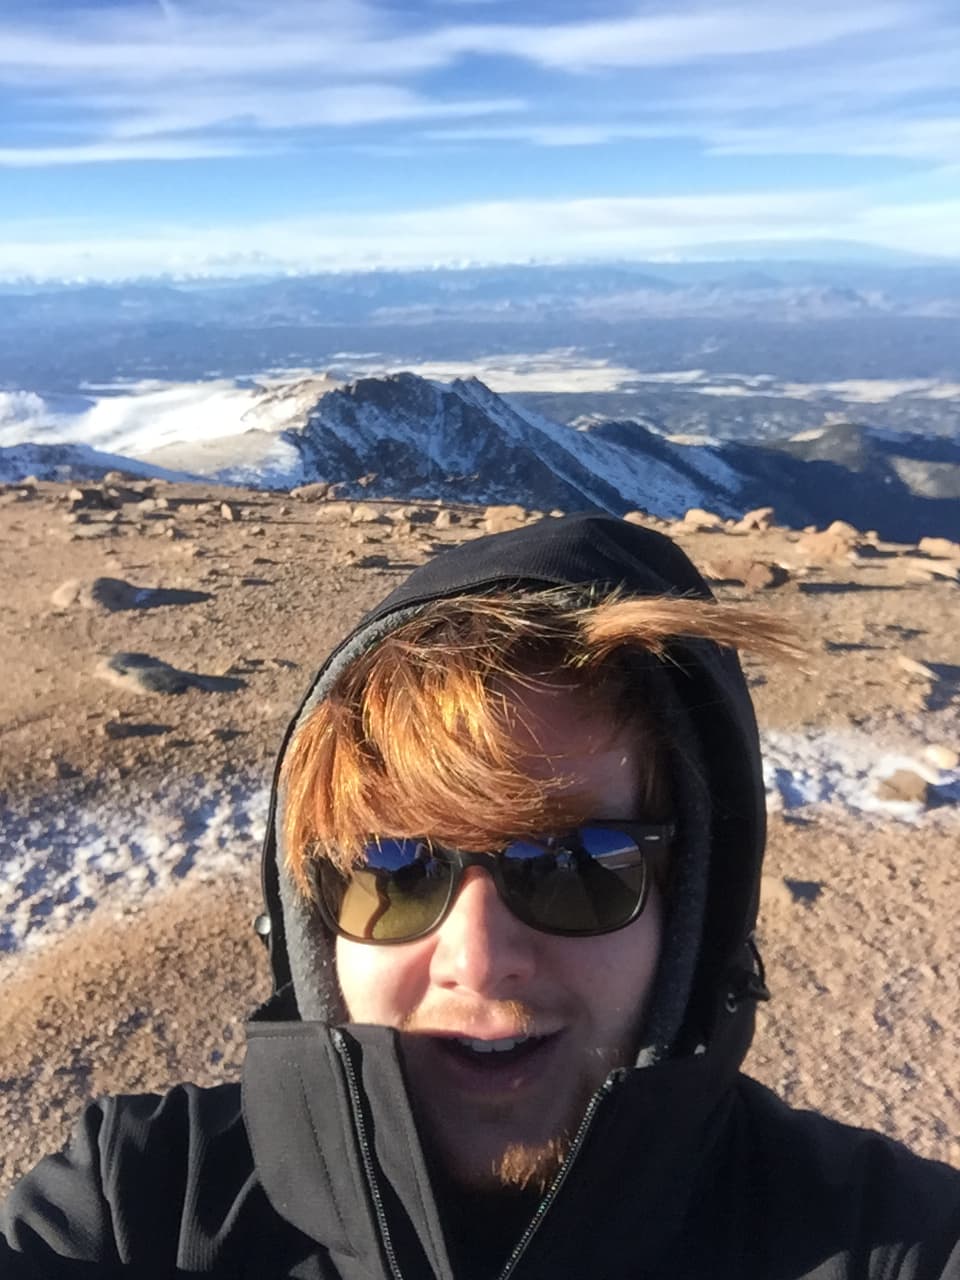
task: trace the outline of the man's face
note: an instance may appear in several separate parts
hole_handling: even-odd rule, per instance
[[[661,901],[654,885],[642,916],[621,930],[596,937],[567,938],[540,933],[518,921],[501,901],[489,873],[471,866],[448,916],[434,933],[413,942],[380,947],[338,938],[336,956],[340,984],[351,1021],[390,1026],[414,1034],[404,1037],[406,1071],[420,1125],[448,1173],[462,1184],[477,1188],[513,1183],[541,1184],[553,1174],[589,1098],[613,1067],[631,1062],[657,962],[661,933]],[[629,732],[619,732],[567,688],[533,691],[510,686],[510,702],[516,712],[514,733],[534,776],[563,777],[570,790],[590,797],[592,815],[598,818],[644,818],[638,811],[638,762]],[[499,1060],[495,1052],[479,1053],[457,1043],[456,1037],[489,1042],[525,1035],[546,1038]]]

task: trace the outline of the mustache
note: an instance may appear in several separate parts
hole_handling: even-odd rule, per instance
[[[516,1035],[528,1035],[533,1033],[538,1023],[544,1021],[543,1012],[524,1001],[514,999],[488,1000],[479,1005],[472,1001],[451,998],[435,1009],[414,1009],[404,1016],[397,1027],[400,1031],[414,1033],[436,1033],[443,1030],[479,1028],[492,1024],[509,1026]]]

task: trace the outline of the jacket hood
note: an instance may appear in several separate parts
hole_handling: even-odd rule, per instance
[[[710,1041],[718,1020],[740,1008],[752,1027],[753,1001],[766,996],[753,939],[765,835],[765,799],[758,735],[753,707],[736,652],[705,641],[685,638],[671,646],[668,662],[660,663],[662,695],[657,711],[669,720],[669,736],[682,744],[672,763],[674,781],[681,783],[681,808],[688,818],[677,911],[665,939],[665,949],[653,1005],[660,1004],[674,1047],[691,1051]],[[327,658],[315,677],[287,731],[276,766],[263,854],[264,914],[257,925],[269,944],[275,994],[293,985],[301,1016],[328,1021],[344,1020],[333,965],[333,939],[298,896],[284,871],[281,825],[283,799],[279,785],[283,756],[294,732],[349,663],[432,601],[493,590],[566,588],[615,589],[636,597],[672,594],[714,599],[704,580],[681,549],[661,533],[610,516],[591,514],[545,519],[532,526],[473,540],[447,551],[420,568],[367,615]],[[749,1042],[749,1030],[742,1026],[736,1038],[741,1054]]]

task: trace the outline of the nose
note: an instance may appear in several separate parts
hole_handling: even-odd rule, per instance
[[[515,917],[501,900],[491,875],[481,867],[468,868],[449,914],[434,936],[436,940],[431,959],[431,982],[449,990],[457,989],[493,998],[515,998],[535,972],[538,934]]]

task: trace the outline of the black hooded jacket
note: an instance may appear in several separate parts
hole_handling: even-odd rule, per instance
[[[689,975],[681,1024],[667,1052],[613,1073],[591,1100],[564,1167],[489,1274],[491,1280],[801,1280],[960,1280],[960,1172],[920,1159],[887,1138],[793,1110],[739,1071],[753,1032],[755,1000],[766,995],[753,940],[764,838],[764,794],[754,713],[735,654],[702,642],[683,642],[670,651],[668,699],[702,763],[708,804],[699,809],[710,857],[699,857],[702,900]],[[462,1280],[464,1271],[443,1199],[414,1125],[395,1031],[344,1023],[332,970],[332,939],[295,904],[278,855],[276,819],[283,800],[275,783],[264,857],[265,912],[276,993],[250,1023],[242,1084],[203,1090],[186,1084],[165,1095],[110,1098],[87,1109],[65,1154],[47,1158],[16,1186],[0,1212],[0,1278],[139,1276],[295,1277],[308,1280]],[[633,595],[710,594],[682,551],[656,533],[603,515],[565,518],[466,544],[419,570],[360,624],[326,662],[286,736],[351,659],[432,599],[497,588],[618,587]],[[690,820],[688,861],[694,862],[695,823]],[[659,986],[669,1004],[670,973]]]

